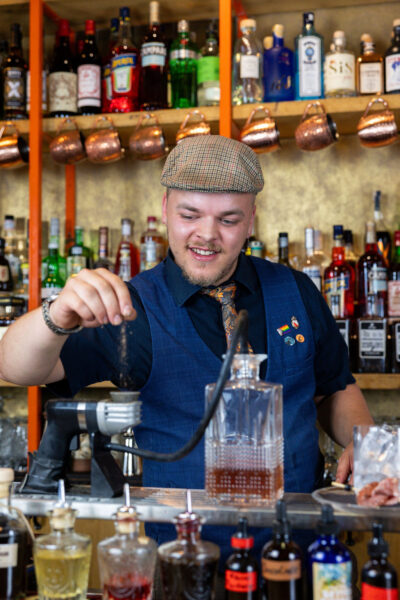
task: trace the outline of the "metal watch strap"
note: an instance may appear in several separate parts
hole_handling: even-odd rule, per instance
[[[68,329],[62,328],[58,326],[51,320],[50,313],[50,305],[57,299],[58,295],[54,294],[46,298],[42,302],[42,313],[44,321],[48,328],[55,334],[60,336],[67,335],[79,332],[83,328],[81,325]]]

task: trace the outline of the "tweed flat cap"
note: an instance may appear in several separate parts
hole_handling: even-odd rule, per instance
[[[256,154],[250,147],[243,143],[226,137],[215,135],[199,135],[183,139],[171,152],[167,158],[161,177],[161,184],[170,188],[203,192],[247,193],[256,194],[263,189],[264,182],[261,167]]]

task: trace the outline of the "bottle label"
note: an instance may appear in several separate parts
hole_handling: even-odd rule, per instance
[[[342,89],[351,91],[355,91],[355,58],[353,54],[345,52],[338,52],[326,57],[324,68],[324,82],[325,92],[333,92]]]
[[[386,292],[388,288],[387,275],[387,269],[384,267],[380,267],[374,263],[368,273],[368,294],[376,294],[379,292]]]
[[[349,290],[350,286],[350,280],[349,275],[344,275],[346,274],[342,273],[337,277],[332,278],[324,281],[324,291],[326,295],[332,294],[336,294],[342,291]]]
[[[392,317],[393,316],[400,316],[400,281],[388,281],[388,315]]]
[[[18,544],[14,543],[15,544],[0,544],[0,568],[2,569],[9,568],[13,568],[17,566]]]
[[[299,56],[299,89],[301,97],[317,97],[321,96],[321,71],[322,67],[321,62],[321,39],[316,36],[305,36],[299,40],[298,50]]]
[[[255,55],[240,55],[240,78],[243,79],[251,78],[258,79],[259,77],[259,67],[260,63],[259,58]]]
[[[47,111],[47,74],[44,69],[42,72],[42,111],[45,112]],[[30,111],[30,71],[28,71],[26,77],[26,109],[29,114]]]
[[[359,79],[360,93],[363,94],[369,94],[380,93],[382,92],[383,68],[383,63],[378,62],[376,63],[360,63]]]
[[[313,562],[312,567],[313,589],[313,596],[314,600],[352,600],[351,569],[351,561],[347,561],[339,564],[329,564]]]
[[[195,59],[197,59],[197,53],[194,51],[188,48],[180,48],[175,50],[171,51],[170,56],[170,60]]]
[[[234,571],[230,570],[225,570],[225,590],[238,593],[243,593],[252,592],[257,590],[257,572],[251,572],[247,573]]]
[[[336,323],[341,334],[347,346],[348,348],[349,346],[349,320],[347,319],[338,319],[337,318]]]
[[[64,112],[77,113],[77,74],[68,72],[54,72],[49,75],[49,108],[50,112]]]
[[[395,326],[395,356],[396,362],[400,362],[400,323],[396,323]]]
[[[111,63],[112,90],[116,93],[126,93],[131,91],[133,78],[133,72],[137,67],[137,58],[136,54],[130,53],[123,54],[113,57]]]
[[[25,109],[25,71],[23,68],[13,67],[8,67],[3,70],[4,84],[4,110],[15,109]]]
[[[148,43],[144,43],[141,48],[141,63],[142,67],[153,66],[157,66],[164,67],[166,62],[166,53],[167,53],[165,44],[161,42],[150,42]]]
[[[321,276],[320,272],[319,267],[307,266],[303,268],[303,272],[311,279],[318,289],[320,292],[321,290]]]
[[[398,592],[397,588],[384,588],[376,587],[366,583],[362,582],[361,591],[361,595],[363,600],[398,600]]]
[[[289,581],[299,579],[301,578],[301,560],[299,559],[288,561],[282,561],[266,559],[262,558],[262,577],[266,580],[281,582],[282,581]]]
[[[131,277],[131,262],[130,247],[121,247],[120,252],[120,263],[118,276],[124,281],[130,281]]]
[[[400,53],[391,55],[385,57],[385,92],[400,91]]]
[[[5,283],[9,281],[9,271],[8,267],[4,265],[0,265],[0,281],[1,283]]]
[[[359,354],[360,358],[375,359],[384,359],[386,356],[386,325],[384,321],[374,320],[359,320]]]
[[[199,85],[206,82],[219,82],[219,56],[204,56],[199,59],[198,64],[197,80]]]
[[[99,65],[87,64],[78,66],[78,107],[88,106],[99,107],[101,106],[101,68]]]

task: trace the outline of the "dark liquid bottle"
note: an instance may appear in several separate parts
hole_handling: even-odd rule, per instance
[[[383,258],[378,252],[376,240],[375,224],[369,221],[366,225],[366,231],[365,252],[360,258],[357,265],[358,279],[358,300],[359,316],[362,317],[368,315],[368,296],[372,294],[376,296],[377,308],[377,316],[386,317],[387,291],[387,270]]]
[[[95,23],[92,19],[85,22],[85,38],[83,48],[78,57],[78,67],[77,71],[78,77],[78,110],[80,114],[89,115],[101,112],[101,60],[96,43],[95,30]]]
[[[3,76],[3,111],[5,119],[21,119],[27,117],[26,110],[26,79],[27,65],[22,55],[22,34],[19,24],[14,23],[11,27],[11,34],[10,51],[3,63],[2,78]]]
[[[251,550],[254,545],[254,538],[247,533],[247,519],[242,517],[239,521],[238,529],[231,539],[231,544],[234,551],[228,558],[225,564],[225,600],[256,600],[258,596],[258,565],[256,560],[251,554]]]
[[[99,247],[98,258],[94,264],[94,268],[105,268],[113,272],[113,265],[109,257],[108,249],[109,247],[108,239],[109,239],[109,227],[99,227]]]
[[[397,573],[394,567],[387,561],[388,551],[388,544],[383,538],[383,529],[382,524],[373,523],[373,537],[368,546],[368,552],[370,559],[363,567],[361,575],[361,591],[363,600],[375,600],[378,598],[381,600],[397,600],[398,594]]]
[[[11,271],[9,263],[5,255],[5,239],[0,237],[0,292],[9,292],[13,290],[13,280]]]
[[[400,25],[396,25],[393,30],[393,36],[391,45],[386,52],[384,57],[385,85],[385,93],[400,93]]]
[[[276,507],[276,518],[273,528],[273,537],[272,541],[266,544],[262,550],[261,561],[262,572],[261,595],[262,600],[299,600],[303,598],[302,558],[302,554],[298,545],[291,540],[291,527],[287,517],[285,504],[283,500],[278,500]]]
[[[75,63],[70,48],[70,41],[69,37],[70,31],[69,22],[64,19],[60,19],[54,52],[53,59],[50,69],[49,78],[49,112],[51,117],[65,117],[77,114],[77,76]]]
[[[191,510],[190,490],[188,493],[187,510],[176,517],[175,522],[177,533],[177,540],[163,544],[159,547],[158,551],[164,600],[210,600],[214,597],[218,562],[220,553],[219,549],[215,544],[201,540],[200,534],[201,528],[201,518]]]
[[[289,260],[289,249],[288,232],[280,232],[278,238],[278,262],[285,265],[289,267],[291,266]]]
[[[141,47],[141,60],[140,89],[139,93],[140,99],[140,110],[147,110],[152,111],[167,108],[167,86],[166,45],[160,29],[159,8],[159,2],[155,0],[150,3],[150,28],[145,38]]]
[[[113,55],[111,61],[112,100],[110,104],[110,112],[127,112],[139,110],[139,88],[140,60],[138,52],[131,38],[131,30],[130,13],[128,8],[125,7],[120,10],[120,16],[118,40],[112,51]]]
[[[118,38],[119,22],[119,18],[112,18],[110,25],[110,34],[109,51],[104,61],[102,69],[102,112],[106,113],[110,112],[110,108],[112,97],[111,67],[111,59],[113,55],[113,50]]]

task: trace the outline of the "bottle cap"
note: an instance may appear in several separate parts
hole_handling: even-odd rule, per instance
[[[334,520],[334,516],[333,509],[330,505],[322,505],[321,515],[321,519],[317,523],[316,530],[318,535],[336,535],[339,531],[339,527],[338,522]]]
[[[304,25],[310,24],[314,24],[314,13],[312,12],[305,12],[307,13],[303,13],[303,21]]]
[[[400,18],[397,18],[393,20],[393,28],[400,26]]]
[[[242,32],[246,29],[256,29],[256,21],[253,19],[242,19],[240,23],[240,29]]]
[[[343,237],[343,225],[333,225],[333,237],[335,240],[338,239],[342,239]]]
[[[343,235],[344,243],[347,244],[352,244],[353,242],[353,237],[352,230],[345,230],[343,231]]]
[[[178,23],[178,32],[189,32],[189,24],[187,20],[180,20]]]
[[[157,220],[158,219],[154,216],[148,216],[147,221],[150,222],[156,222]]]
[[[186,528],[190,531],[197,531],[203,522],[203,518],[197,514],[192,511],[192,504],[191,491],[189,488],[186,492],[186,511],[180,514],[174,518],[174,522],[177,527],[182,526]]]
[[[159,13],[159,3],[157,0],[153,0],[149,3],[150,19],[150,24],[157,24],[160,22]]]
[[[291,533],[291,525],[287,517],[286,504],[284,500],[281,499],[276,502],[276,518],[273,524],[273,529],[274,535],[284,537],[289,537]]]
[[[280,24],[275,24],[272,29],[274,35],[279,38],[283,38],[284,36],[284,25]]]
[[[312,227],[309,227],[305,228],[305,248],[308,249],[313,249],[314,247],[314,230]]]
[[[383,535],[383,525],[379,523],[373,523],[372,529],[373,533],[373,537],[368,544],[368,553],[370,557],[374,557],[378,558],[379,556],[386,555],[387,557],[389,550],[388,543],[384,540]]]
[[[341,39],[346,39],[345,32],[341,30],[338,30],[333,33],[333,38],[335,39],[339,38]]]
[[[263,45],[266,51],[273,47],[273,36],[265,36],[263,40]]]
[[[69,37],[70,31],[69,21],[65,19],[61,19],[59,22],[58,36],[61,37]]]
[[[85,21],[85,34],[88,35],[94,35],[96,30],[95,21],[91,19]]]
[[[120,20],[125,21],[127,20],[128,22],[130,19],[130,9],[127,7],[121,7],[119,12],[120,18]]]
[[[363,33],[360,38],[360,41],[366,43],[372,43],[373,41],[373,40],[372,36],[368,33]]]
[[[231,544],[232,548],[239,549],[251,549],[254,545],[254,540],[253,536],[249,535],[247,527],[248,525],[247,518],[244,517],[239,519],[238,528],[231,538]]]

